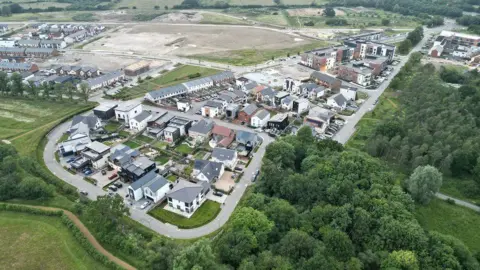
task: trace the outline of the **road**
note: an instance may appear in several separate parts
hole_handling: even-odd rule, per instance
[[[234,190],[227,198],[218,216],[211,222],[201,227],[193,229],[180,229],[172,225],[163,223],[148,215],[145,210],[130,208],[130,214],[131,218],[162,235],[169,237],[181,239],[189,239],[204,236],[214,232],[222,227],[227,221],[237,205],[246,189],[251,183],[252,174],[259,168],[267,146],[274,140],[263,132],[260,136],[264,141],[258,150],[254,155],[250,165],[245,169],[242,177],[236,185]],[[84,180],[81,176],[72,174],[65,170],[55,159],[54,155],[56,148],[56,142],[68,128],[71,123],[67,122],[58,126],[47,135],[48,141],[43,156],[46,165],[51,172],[56,176],[74,186],[80,190],[88,191],[88,197],[93,200],[100,196],[108,194],[101,187],[95,186]],[[233,129],[252,131],[249,128],[233,124],[216,119],[212,119],[217,123]],[[196,120],[203,119],[198,115],[187,115],[183,113],[175,111],[171,111],[172,114]],[[145,110],[159,110],[158,108],[150,106],[145,106]]]
[[[447,195],[439,193],[435,193],[436,197],[441,198],[439,199],[445,200],[449,199],[454,200],[457,205],[460,205],[469,208],[478,212],[480,212],[480,207],[471,203],[451,197]]]

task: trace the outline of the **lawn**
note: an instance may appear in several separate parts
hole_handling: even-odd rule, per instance
[[[176,151],[182,154],[191,154],[193,152],[193,148],[192,148],[185,144],[181,144],[175,148]]]
[[[63,103],[37,100],[17,99],[3,97],[0,100],[0,139],[9,139],[21,154],[30,154],[34,152],[41,139],[48,131],[59,123],[61,119],[67,116],[72,116],[92,107],[92,104],[74,104],[66,101]]]
[[[63,142],[67,140],[68,140],[68,139],[70,135],[71,134],[66,133],[62,134],[62,135],[58,141],[58,143]]]
[[[169,157],[161,155],[160,155],[156,157],[155,158],[154,160],[160,164],[161,165],[162,165],[168,162],[170,159]]]
[[[175,175],[169,175],[166,179],[170,181],[171,182],[175,182],[176,181],[178,177]]]
[[[107,123],[104,127],[104,128],[107,132],[112,133],[116,132],[121,125],[120,123],[116,122],[111,122]]]
[[[193,55],[191,58],[196,59],[203,61],[217,62],[220,63],[229,64],[237,66],[246,66],[260,64],[270,60],[278,58],[287,56],[288,54],[292,55],[296,55],[305,51],[311,50],[316,48],[323,47],[327,46],[329,43],[322,41],[318,41],[308,44],[284,49],[272,50],[262,50],[252,49],[236,50],[206,54]]]
[[[471,251],[480,252],[480,236],[477,231],[477,229],[480,223],[480,214],[474,211],[457,205],[452,205],[439,199],[433,199],[428,206],[418,206],[415,212],[415,215],[417,219],[423,227],[429,230],[434,230],[444,234],[448,234],[456,237],[464,242],[469,247]]]
[[[200,151],[196,153],[195,156],[196,159],[203,159],[204,155],[205,157],[206,152],[204,151]]]
[[[143,96],[146,93],[160,88],[182,83],[188,81],[198,78],[209,76],[218,73],[222,71],[220,70],[196,66],[186,65],[182,65],[156,78],[150,80],[146,80],[134,87],[130,88],[122,88],[120,92],[113,97],[127,100]],[[193,78],[188,77],[193,75],[197,74],[200,76]]]
[[[2,244],[0,247],[0,260],[4,269],[107,269],[104,265],[91,258],[91,257],[76,240],[71,232],[64,226],[59,217],[49,217],[10,212],[0,212],[0,239],[2,239]]]
[[[139,142],[142,142],[148,144],[152,142],[153,140],[152,138],[142,135],[138,135],[140,136],[135,137],[135,140]]]
[[[134,149],[140,147],[141,145],[134,141],[130,140],[123,143],[123,144],[130,147],[130,148]]]
[[[187,218],[174,213],[163,209],[165,203],[153,209],[149,214],[160,221],[174,225],[180,228],[186,229],[199,227],[204,225],[215,219],[220,211],[220,204],[213,201],[207,200],[198,208],[190,218]]]
[[[164,149],[168,144],[168,143],[161,141],[159,141],[155,143],[154,142],[153,146],[158,148],[160,149]]]

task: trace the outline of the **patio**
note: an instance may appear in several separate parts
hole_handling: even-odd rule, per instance
[[[215,184],[215,188],[219,190],[221,190],[225,192],[229,192],[235,185],[235,179],[231,177],[235,174],[234,173],[229,171],[225,171],[220,179],[217,180]]]

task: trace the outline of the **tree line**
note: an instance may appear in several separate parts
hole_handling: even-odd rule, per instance
[[[24,83],[22,76],[18,72],[13,73],[9,76],[7,73],[0,71],[0,94],[6,96],[28,97],[33,99],[38,98],[63,101],[66,98],[70,100],[78,98],[86,103],[92,92],[92,91],[86,83],[81,83],[78,88],[72,82],[60,83],[54,83],[44,82],[38,86],[32,81],[28,81],[28,83]]]
[[[405,40],[400,43],[397,48],[399,53],[402,54],[408,54],[412,48],[416,45],[422,40],[424,35],[422,26],[418,26],[411,32],[409,32]]]
[[[468,28],[468,31],[473,33],[477,35],[480,35],[480,16],[464,15],[456,20],[458,24],[469,27]]]

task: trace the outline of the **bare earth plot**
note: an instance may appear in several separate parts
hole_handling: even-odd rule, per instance
[[[251,27],[236,27],[200,25],[196,26],[186,25],[137,25],[122,29],[117,32],[107,39],[103,39],[92,43],[83,48],[87,50],[108,50],[126,52],[131,52],[156,56],[168,54],[179,55],[186,55],[205,54],[215,52],[250,49],[261,50],[269,50],[282,49],[301,46],[311,43],[310,41],[297,38],[293,36],[276,31]]]
[[[41,67],[49,67],[52,65],[69,65],[86,66],[90,66],[98,68],[103,71],[113,71],[131,64],[138,61],[138,60],[132,57],[122,57],[105,55],[97,54],[87,54],[79,52],[68,52],[57,58],[50,61],[43,62],[43,63],[38,65]],[[99,42],[102,42],[102,38]]]

